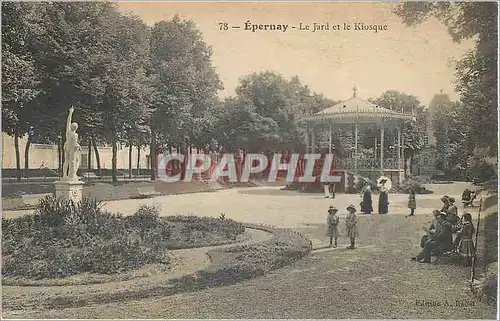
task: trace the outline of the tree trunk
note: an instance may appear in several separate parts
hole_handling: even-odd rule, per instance
[[[29,135],[28,138],[25,148],[25,153],[24,151],[25,159],[25,165],[24,163],[25,170],[24,177],[27,178],[29,177],[29,151],[31,143],[32,137],[33,136]]]
[[[99,153],[97,144],[94,136],[92,136],[91,141],[92,139],[92,143],[94,150],[94,151],[96,158],[96,163],[98,171],[97,175],[100,177],[101,177],[101,170],[100,159],[100,155]]]
[[[92,168],[92,164],[91,166],[92,160],[92,142],[93,141],[89,140],[88,149],[88,160],[87,158],[88,166],[88,170],[89,172]]]
[[[180,165],[181,173],[180,179],[184,181],[185,175],[186,166],[187,162],[187,158],[185,157],[183,161],[182,161]],[[186,141],[183,141],[180,146],[181,154],[185,156],[188,147],[186,143]]]
[[[63,177],[64,175],[63,171],[63,167],[65,160],[65,155],[64,146],[66,138],[65,133],[64,131],[61,131],[61,141],[60,139],[61,145],[61,168],[60,177]]]
[[[142,145],[138,144],[137,149],[137,174],[139,177],[140,173],[140,158],[141,146]]]
[[[406,176],[407,172],[407,163],[408,155],[406,151],[406,148],[404,151],[403,164],[403,168],[405,176]]]
[[[112,179],[113,183],[116,183],[118,181],[117,178],[117,143],[116,139],[113,138],[112,145]]]
[[[133,178],[132,177],[132,150],[133,146],[131,141],[129,144],[129,179]]]
[[[413,173],[412,170],[414,166],[413,167],[414,161],[414,153],[411,153],[410,158],[410,165],[411,163],[410,171],[410,175],[414,174]]]
[[[58,169],[59,177],[62,177],[62,153],[61,138],[58,138]]]
[[[154,181],[156,180],[156,134],[153,129],[152,127],[151,129],[151,135],[150,154],[150,165],[151,163],[150,176],[151,180]]]
[[[19,134],[17,133],[15,133],[14,138],[15,149],[16,159],[16,173],[17,181],[20,182],[21,182],[22,175],[21,171],[20,160],[19,139]]]

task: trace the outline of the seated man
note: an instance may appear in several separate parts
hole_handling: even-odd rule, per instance
[[[452,226],[446,219],[446,214],[442,213],[437,217],[438,222],[438,226],[435,232],[426,242],[423,249],[416,257],[410,258],[417,261],[421,263],[431,263],[431,254],[436,251],[445,252],[451,250],[453,246],[452,231]]]
[[[426,242],[435,232],[438,224],[437,221],[437,217],[442,213],[438,210],[434,210],[433,213],[434,218],[430,225],[428,229],[424,228],[424,229],[427,233],[421,238],[421,243],[420,245],[423,249]]]
[[[462,200],[464,207],[472,207],[473,205],[473,203],[477,196],[477,192],[476,191],[472,191],[467,188],[463,193],[462,196]]]

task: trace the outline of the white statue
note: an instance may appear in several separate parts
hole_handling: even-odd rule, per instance
[[[78,180],[77,171],[79,167],[80,161],[80,152],[81,148],[78,142],[78,135],[76,132],[78,125],[77,123],[71,123],[72,115],[74,111],[74,107],[69,108],[69,114],[67,119],[66,134],[66,140],[64,144],[64,148],[65,158],[63,166],[63,178],[66,178],[68,180]]]

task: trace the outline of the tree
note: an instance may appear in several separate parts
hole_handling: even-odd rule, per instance
[[[103,129],[104,135],[111,141],[113,149],[112,165],[113,171],[112,175],[113,181],[117,182],[117,143],[130,143],[135,135],[146,132],[146,128],[151,114],[151,109],[153,89],[152,79],[147,76],[146,71],[149,66],[149,30],[143,21],[133,16],[125,16],[114,12],[111,16],[106,18],[107,28],[109,32],[109,40],[113,49],[105,53],[103,61],[107,64],[102,66],[103,79],[106,94],[103,100],[103,120],[106,125]]]
[[[266,72],[254,73],[241,78],[239,86],[236,88],[237,100],[253,105],[252,111],[264,118],[272,119],[277,125],[279,129],[279,134],[276,141],[273,142],[274,148],[282,150],[298,150],[303,144],[303,133],[297,122],[301,117],[312,114],[335,103],[316,93],[311,93],[308,87],[301,84],[297,76],[293,78],[289,81],[279,74],[267,70]]]
[[[279,139],[279,128],[277,123],[271,117],[264,117],[260,115],[255,111],[255,107],[250,102],[229,98],[225,100],[224,108],[219,115],[217,125],[217,140],[226,152],[236,152],[242,149],[247,153],[258,152],[268,148],[272,148]]]
[[[195,128],[210,117],[210,110],[218,103],[217,92],[223,88],[218,75],[211,63],[212,50],[204,41],[194,22],[185,20],[181,21],[177,14],[172,20],[158,22],[153,26],[151,36],[151,72],[155,77],[155,95],[154,112],[150,120],[151,134],[151,180],[156,179],[156,157],[160,151],[160,147],[173,146],[180,146],[183,151],[193,141],[199,145],[203,145],[207,142],[202,139],[202,133]]]
[[[405,158],[404,163],[405,170],[406,168],[408,159],[412,165],[414,158],[421,149],[424,143],[424,135],[425,137],[427,119],[424,107],[418,99],[414,96],[393,90],[388,90],[379,97],[375,99],[369,99],[369,101],[375,104],[395,111],[413,115],[415,120],[405,122],[402,128],[402,134],[404,153]],[[386,137],[388,141],[397,141],[396,139],[395,133],[388,131]],[[389,144],[387,144],[385,148],[389,148]]]
[[[44,90],[39,96],[39,106],[43,107],[42,117],[38,119],[36,129],[43,128],[48,140],[55,141],[57,136],[64,136],[63,121],[67,114],[68,107],[74,105],[77,109],[75,120],[80,123],[79,132],[82,139],[92,142],[100,170],[99,157],[97,143],[111,142],[113,149],[113,180],[116,181],[116,158],[117,144],[129,140],[127,133],[135,130],[144,125],[149,116],[150,81],[146,74],[149,56],[149,29],[143,21],[136,17],[120,14],[115,4],[103,2],[99,3],[62,3],[54,2],[43,6],[44,10],[43,30],[32,44],[36,65],[45,75],[41,80]]]
[[[438,169],[442,170],[451,177],[459,179],[464,179],[468,167],[468,157],[473,154],[474,146],[471,142],[467,130],[467,118],[465,117],[464,106],[461,102],[451,102],[446,94],[435,95],[429,106],[432,111],[432,125],[436,139],[437,161],[437,165]]]
[[[36,30],[36,21],[39,13],[33,4],[27,3],[5,2],[2,6],[2,130],[9,135],[14,137],[17,173],[17,180],[21,181],[21,172],[19,142],[19,138],[30,132],[35,118],[31,103],[39,93],[39,82],[38,75],[31,52],[27,48],[27,43],[33,40],[32,30]],[[27,154],[32,135],[29,136],[25,154]],[[25,163],[29,162],[26,157]]]
[[[470,138],[477,146],[487,148],[491,156],[497,156],[497,102],[498,98],[497,87],[497,48],[498,44],[497,15],[497,2],[458,2],[454,3],[436,2],[405,2],[397,7],[395,13],[402,18],[404,23],[409,26],[416,26],[429,17],[435,17],[441,21],[448,27],[448,32],[456,43],[466,39],[475,39],[476,43],[475,49],[467,54],[457,65],[457,89],[461,96],[461,100],[464,105],[462,111],[468,119],[467,126],[467,131]]]

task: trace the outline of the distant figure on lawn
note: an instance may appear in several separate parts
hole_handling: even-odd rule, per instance
[[[437,218],[438,222],[438,225],[436,230],[425,243],[423,248],[421,252],[415,257],[410,258],[415,261],[422,263],[431,263],[431,254],[436,251],[443,252],[450,251],[453,247],[453,237],[452,226],[446,219],[446,214],[440,213]]]
[[[324,183],[323,186],[324,190],[325,198],[330,198],[334,199],[335,197],[335,190],[334,183]]]
[[[335,240],[334,247],[337,247],[337,243],[339,232],[339,223],[340,219],[337,215],[338,209],[332,206],[331,205],[328,211],[327,224],[327,237],[328,235],[330,241],[329,245],[332,246],[332,243],[333,239]]]
[[[388,197],[388,190],[386,186],[387,179],[384,179],[380,181],[381,186],[379,188],[380,193],[379,196],[379,201],[378,210],[379,214],[387,214],[388,212],[388,204],[389,206]]]
[[[370,214],[373,212],[372,199],[372,193],[370,185],[366,185],[363,189],[362,193],[361,212],[365,214]]]
[[[466,188],[463,193],[462,196],[462,202],[465,208],[466,207],[470,207],[474,204],[472,204],[476,196],[476,193]]]
[[[410,188],[409,193],[408,207],[410,210],[410,214],[407,216],[414,216],[416,207],[416,203],[415,192],[413,188]]]
[[[355,205],[350,205],[346,208],[348,212],[348,213],[346,217],[346,224],[347,234],[350,239],[350,246],[346,247],[349,249],[355,249],[355,238],[359,236],[357,226],[357,221],[356,210],[354,206]]]

